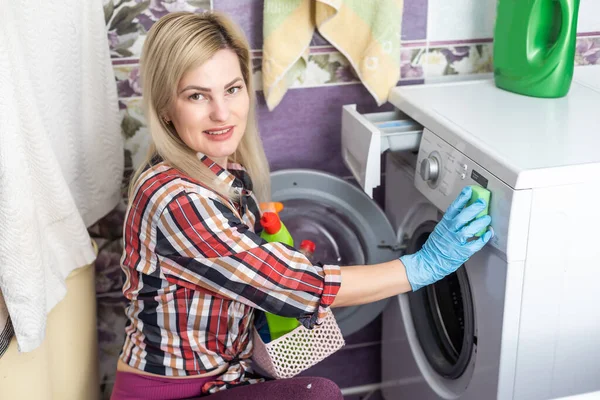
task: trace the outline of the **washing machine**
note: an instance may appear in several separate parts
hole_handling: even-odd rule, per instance
[[[511,302],[518,304],[521,296],[519,284],[522,280],[523,262],[517,261],[509,265],[506,261],[506,253],[490,246],[470,259],[464,266],[442,280],[415,292],[399,296],[388,303],[383,313],[382,340],[382,392],[386,400],[399,399],[431,399],[448,398],[491,399],[496,397],[499,382],[502,335],[510,336],[518,321],[504,319],[503,310]],[[412,157],[400,153],[387,155],[386,168],[386,213],[396,229],[406,253],[413,253],[419,250],[444,214],[439,207],[415,187],[415,180],[421,180],[418,167],[423,161],[416,156]],[[528,196],[513,196],[503,184],[488,178],[487,187],[494,193],[491,208],[496,207],[497,199],[510,195],[516,210],[530,205]],[[427,153],[432,152],[430,133],[424,132],[422,150]],[[507,287],[507,273],[517,272],[513,285]],[[495,229],[509,225],[493,215]],[[476,182],[470,178],[460,180],[457,189]],[[498,393],[499,398],[511,398],[503,393]],[[527,231],[520,227],[521,232],[526,235]],[[504,348],[506,354],[512,349]]]
[[[506,92],[496,88],[491,80],[397,88],[392,91],[389,100],[405,118],[411,118],[423,126],[417,157],[388,154],[385,172],[386,194],[386,214],[396,230],[399,242],[408,254],[419,250],[449,205],[465,185],[481,185],[491,191],[490,214],[495,235],[488,245],[452,274],[440,281],[414,292],[398,296],[388,303],[383,314],[382,363],[382,391],[386,400],[407,399],[550,399],[600,391],[600,308],[597,303],[600,262],[597,228],[600,224],[600,210],[597,199],[600,194],[600,88],[576,74],[569,96],[559,99],[535,99]],[[348,145],[345,156],[354,161],[355,170],[364,173],[375,164],[371,157]],[[390,136],[362,116],[363,133],[353,128],[352,134],[372,143],[372,136]],[[383,151],[395,146],[381,145]]]

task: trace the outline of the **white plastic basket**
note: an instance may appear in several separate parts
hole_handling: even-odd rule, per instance
[[[329,310],[322,324],[310,330],[301,325],[284,335],[268,343],[263,342],[257,330],[253,327],[253,339],[254,347],[252,359],[261,371],[275,379],[291,378],[321,361],[345,345],[344,339],[331,310]]]

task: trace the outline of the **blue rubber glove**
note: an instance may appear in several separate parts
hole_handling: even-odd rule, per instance
[[[424,245],[422,249],[413,254],[403,256],[399,258],[405,266],[408,279],[413,291],[433,283],[454,272],[474,254],[482,248],[493,237],[493,231],[489,230],[483,235],[475,240],[469,241],[476,233],[488,227],[491,221],[491,217],[486,215],[472,221],[479,213],[485,209],[485,201],[480,199],[468,207],[464,208],[473,193],[470,187],[465,187],[459,195],[449,207],[441,220],[436,226]]]

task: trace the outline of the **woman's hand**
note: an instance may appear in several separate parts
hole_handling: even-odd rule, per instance
[[[486,205],[484,200],[480,199],[468,207],[464,208],[473,193],[470,187],[466,187],[449,207],[443,217],[420,250],[414,254],[402,256],[400,259],[405,267],[408,279],[413,291],[437,281],[454,272],[474,254],[482,248],[493,237],[493,233],[490,229],[483,235],[475,240],[469,241],[478,232],[488,227],[491,221],[491,217],[486,215],[472,221],[480,212],[484,210]]]

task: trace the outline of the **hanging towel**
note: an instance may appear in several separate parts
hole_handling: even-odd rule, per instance
[[[0,1],[0,136],[0,292],[4,297],[20,351],[28,352],[40,345],[44,337],[47,314],[66,294],[65,278],[73,270],[93,262],[95,254],[86,228],[113,209],[120,199],[120,186],[123,169],[123,150],[114,74],[111,66],[101,1],[68,0],[57,2],[42,2],[35,0]],[[0,312],[0,327],[6,324],[6,314]]]
[[[262,69],[263,90],[268,108],[272,110],[277,106],[292,83],[305,72],[308,60],[310,42],[316,27],[324,38],[347,58],[360,79],[379,105],[387,101],[389,90],[397,85],[400,75],[400,43],[403,0],[265,0],[263,34],[264,39]]]

